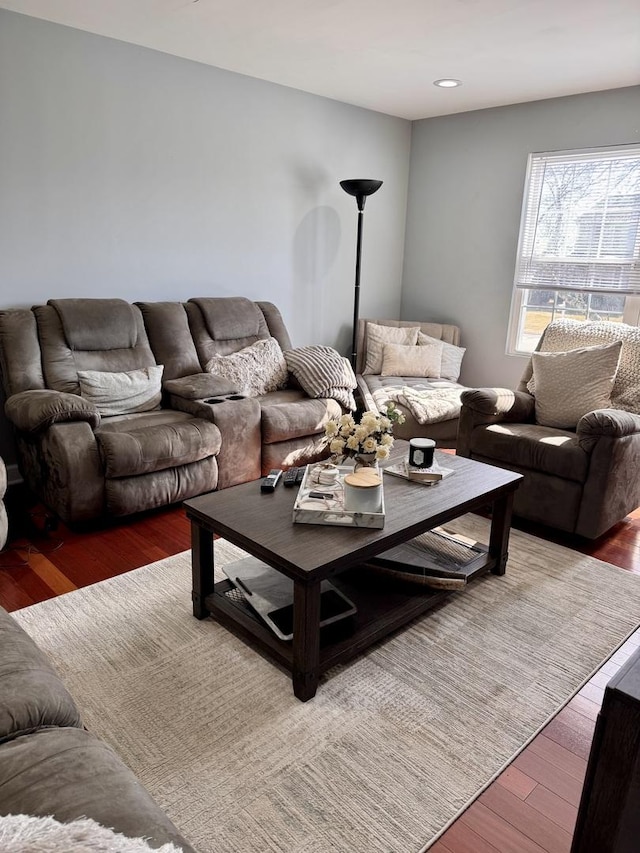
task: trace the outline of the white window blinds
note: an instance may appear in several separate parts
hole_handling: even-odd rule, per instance
[[[640,145],[615,148],[530,155],[526,183],[515,277],[515,287],[543,290],[574,290],[626,294],[640,294]]]

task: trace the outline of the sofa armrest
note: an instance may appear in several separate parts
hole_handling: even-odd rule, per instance
[[[535,417],[535,404],[534,397],[528,393],[501,388],[466,389],[461,395],[461,404],[456,445],[456,453],[461,456],[470,457],[473,431],[478,427],[503,422],[522,423],[533,422]]]
[[[485,417],[488,424],[496,419],[522,423],[532,421],[534,417],[535,407],[533,396],[527,393],[501,388],[466,389],[461,395],[461,404],[474,411],[478,423]]]
[[[168,395],[171,408],[186,412],[214,423],[220,431],[222,442],[220,451],[217,458],[218,468],[218,489],[258,479],[261,475],[262,434],[261,425],[261,407],[257,398],[223,399],[209,403],[202,400],[190,400],[174,395]]]
[[[54,424],[72,421],[83,421],[89,423],[94,430],[100,425],[101,416],[94,404],[78,395],[50,390],[27,390],[10,396],[5,404],[5,413],[14,426],[21,432],[34,433],[42,432]]]
[[[591,452],[599,439],[603,437],[614,439],[640,435],[640,416],[630,412],[614,409],[598,409],[583,416],[578,423],[576,431],[580,447],[587,452]]]
[[[580,448],[589,455],[588,477],[583,486],[583,496],[575,530],[577,534],[591,538],[597,537],[640,505],[640,416],[629,412],[612,409],[600,409],[588,413],[580,419],[576,432]]]

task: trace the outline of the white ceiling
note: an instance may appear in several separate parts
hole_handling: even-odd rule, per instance
[[[640,84],[640,0],[0,0],[0,7],[22,13],[408,119],[416,119],[496,106]],[[444,90],[432,86],[433,79],[451,76],[464,81],[461,88]]]

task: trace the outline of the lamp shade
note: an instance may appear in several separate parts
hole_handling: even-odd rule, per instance
[[[340,185],[345,192],[356,197],[358,210],[362,211],[365,203],[366,197],[374,193],[379,189],[383,182],[379,180],[365,179],[349,179],[340,181]]]

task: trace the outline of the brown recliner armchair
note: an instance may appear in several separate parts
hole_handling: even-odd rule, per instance
[[[216,488],[218,477],[217,455],[221,445],[220,431],[213,422],[169,407],[160,400],[139,405],[133,412],[105,415],[93,401],[80,394],[80,382],[86,371],[112,377],[160,369],[150,347],[139,308],[117,299],[60,299],[32,308],[0,311],[0,359],[6,395],[5,411],[15,430],[20,470],[33,493],[67,523],[80,522],[106,515],[120,516],[176,502]]]
[[[634,327],[606,322],[582,323],[560,319],[549,324],[537,347],[539,352],[561,352],[622,341],[619,363],[611,397],[611,406],[583,414],[574,430],[545,426],[536,422],[536,399],[528,388],[533,372],[530,360],[516,391],[498,388],[480,388],[463,392],[457,444],[459,455],[522,473],[525,477],[515,495],[514,514],[518,516],[591,539],[598,537],[640,505],[640,330]]]

